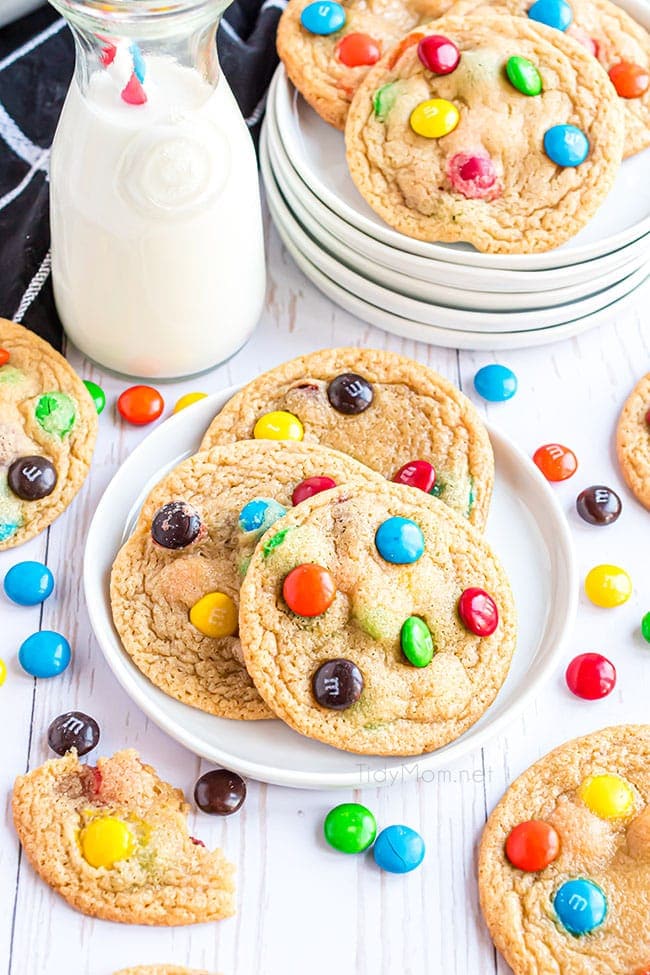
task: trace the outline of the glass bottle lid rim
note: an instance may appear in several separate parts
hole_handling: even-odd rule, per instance
[[[217,15],[225,10],[232,0],[53,0],[53,5],[62,12],[97,18],[107,22],[119,23],[145,17],[149,20],[165,20],[178,15],[201,15],[208,16]]]

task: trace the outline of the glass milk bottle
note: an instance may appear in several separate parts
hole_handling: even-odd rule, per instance
[[[76,41],[76,70],[56,132],[51,159],[51,219],[53,284],[57,308],[68,336],[88,357],[107,369],[135,377],[176,378],[204,371],[227,359],[245,343],[258,321],[265,293],[265,265],[257,167],[251,137],[217,61],[215,34],[226,0],[142,0],[50,0],[69,22]]]

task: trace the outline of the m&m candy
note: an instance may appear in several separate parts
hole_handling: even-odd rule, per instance
[[[0,657],[0,686],[2,686],[5,682],[7,674],[7,668],[5,663]]]
[[[302,26],[312,34],[326,36],[339,30],[346,24],[346,13],[341,4],[332,0],[317,0],[307,5],[302,11],[300,18]]]
[[[22,606],[33,606],[41,603],[50,596],[54,587],[54,578],[50,569],[43,563],[36,561],[25,561],[16,564],[9,569],[4,578],[4,590],[9,599]]]
[[[48,459],[39,455],[31,455],[18,458],[9,466],[7,473],[7,481],[11,490],[15,495],[23,500],[32,501],[39,500],[48,496],[53,492],[58,480],[58,473],[53,463]]]
[[[399,516],[395,516],[385,520],[379,527],[375,535],[375,545],[381,557],[386,561],[393,564],[410,564],[415,562],[422,556],[425,546],[424,538],[421,528],[413,521]]]
[[[49,678],[57,676],[65,670],[71,661],[71,650],[69,642],[60,634],[54,631],[43,630],[33,634],[24,641],[19,649],[18,658],[21,667],[30,675],[37,678]]]
[[[102,413],[106,404],[106,396],[104,390],[97,384],[89,380],[84,380],[84,383],[94,403],[96,411],[98,415]]]
[[[372,403],[374,396],[372,385],[363,377],[354,373],[345,373],[337,376],[328,385],[327,394],[329,403],[336,411],[346,415],[357,415],[365,411]]]
[[[207,394],[202,392],[190,392],[180,397],[176,402],[173,408],[173,413],[175,414],[200,401],[203,399],[207,398]]]
[[[542,80],[538,69],[533,62],[522,56],[514,55],[509,58],[506,64],[506,74],[509,81],[513,87],[526,96],[538,96],[542,91]]]
[[[164,408],[164,400],[160,393],[153,387],[146,385],[135,385],[124,390],[118,399],[117,404],[118,411],[124,420],[134,425],[147,425],[160,417]]]
[[[298,418],[289,412],[280,410],[268,413],[259,418],[255,424],[253,432],[254,439],[286,440],[301,441],[304,435],[304,427]]]
[[[630,597],[633,590],[632,580],[627,572],[620,567],[608,564],[601,564],[592,568],[586,576],[584,586],[586,595],[592,603],[603,608],[611,608],[624,604]]]
[[[294,506],[311,497],[326,490],[330,490],[336,486],[336,482],[331,477],[323,476],[314,476],[305,479],[296,486],[292,494],[292,503]]]
[[[202,597],[190,608],[189,619],[193,626],[206,636],[216,639],[231,636],[238,630],[238,616],[237,609],[231,597],[221,592],[211,592]]]
[[[198,539],[203,529],[201,518],[198,512],[186,502],[178,500],[167,503],[158,510],[153,519],[151,527],[151,533],[154,542],[164,548],[171,549],[178,549],[186,547]]]
[[[605,657],[598,653],[590,652],[576,656],[569,665],[566,671],[565,677],[568,688],[577,696],[586,700],[596,700],[606,697],[614,689],[616,682],[616,670],[613,664]]]
[[[62,756],[66,754],[70,749],[74,748],[79,756],[87,754],[97,746],[100,736],[100,730],[96,721],[87,714],[77,711],[72,711],[57,716],[50,724],[47,735],[49,747],[56,753]]]
[[[0,366],[3,366],[8,363],[10,359],[10,355],[9,351],[5,349],[0,347]]]
[[[77,415],[77,409],[75,401],[68,394],[56,391],[43,394],[38,400],[34,410],[35,419],[45,432],[63,439],[71,431],[75,424]]]
[[[634,811],[635,801],[634,791],[628,782],[617,774],[589,775],[582,783],[578,791],[580,799],[591,812],[603,819],[610,820],[627,818]]]
[[[394,474],[392,479],[394,482],[417,488],[427,493],[431,493],[436,481],[436,473],[433,465],[426,461],[422,460],[413,460],[404,465]]]
[[[238,811],[245,801],[247,790],[245,782],[237,773],[224,769],[214,769],[204,774],[197,780],[194,791],[194,798],[198,807],[202,812],[212,815],[228,816]]]
[[[589,152],[590,146],[589,140],[583,131],[574,125],[563,124],[553,126],[545,132],[543,140],[544,149],[548,158],[557,165],[564,168],[579,166],[586,158]]]
[[[499,620],[498,609],[494,600],[489,594],[480,588],[472,587],[462,593],[458,603],[458,612],[462,622],[468,630],[478,636],[483,637],[491,635],[496,630]]]
[[[367,66],[375,64],[381,56],[381,45],[369,35],[364,33],[350,33],[343,36],[336,46],[336,54],[341,63],[348,67]]]
[[[576,510],[580,517],[589,524],[596,526],[604,526],[614,523],[618,518],[622,509],[621,499],[613,490],[604,485],[593,485],[581,491],[576,500]]]
[[[396,102],[398,92],[398,87],[395,82],[391,82],[382,86],[375,91],[373,98],[373,108],[375,116],[383,123]]]
[[[647,68],[628,61],[621,61],[610,67],[609,76],[619,96],[628,99],[641,97],[647,91],[650,84],[650,73]]]
[[[356,854],[364,851],[374,842],[377,829],[375,817],[369,809],[358,803],[343,803],[330,810],[323,823],[323,830],[325,838],[329,845],[338,851],[343,853]]]
[[[324,662],[315,672],[312,679],[312,691],[317,702],[324,707],[335,710],[345,710],[354,704],[360,699],[364,685],[363,677],[358,667],[351,661],[344,658],[338,658]]]
[[[376,864],[382,869],[388,872],[399,874],[407,873],[417,868],[423,861],[425,854],[425,844],[421,835],[406,825],[392,825],[382,830],[377,837],[373,850],[373,854]]]
[[[94,868],[112,868],[115,863],[128,859],[133,853],[135,848],[135,839],[129,826],[123,821],[114,816],[105,816],[91,820],[82,830],[78,838],[83,858]]]
[[[416,616],[411,616],[403,624],[400,634],[400,643],[403,654],[414,667],[425,667],[431,662],[434,652],[434,645],[431,633],[426,623],[420,618]]]
[[[642,619],[640,628],[642,636],[646,642],[650,643],[650,611],[644,615]]]
[[[528,872],[536,872],[544,869],[558,857],[560,850],[560,841],[557,831],[548,823],[542,820],[530,820],[519,824],[511,830],[506,840],[505,849],[506,856],[512,865],[518,869]]]
[[[533,461],[547,479],[553,482],[563,481],[573,476],[578,467],[578,461],[573,451],[563,445],[555,443],[551,443],[538,447],[533,456]]]
[[[134,71],[131,75],[127,83],[121,92],[121,96],[124,102],[131,105],[138,106],[145,104],[148,99],[145,91],[141,82]]]
[[[282,590],[284,599],[288,607],[297,615],[305,617],[314,617],[322,614],[331,606],[336,595],[336,585],[330,572],[321,566],[311,563],[306,563],[296,567],[285,577]]]
[[[458,124],[460,117],[459,109],[452,103],[445,99],[437,98],[423,101],[412,110],[410,117],[410,124],[413,131],[418,135],[430,139],[443,137],[453,131]]]
[[[478,370],[474,377],[474,386],[478,394],[488,401],[493,402],[501,402],[506,401],[514,396],[517,390],[517,379],[515,373],[506,366],[494,363],[485,366]]]
[[[450,39],[442,35],[433,34],[423,37],[418,44],[418,57],[423,66],[436,75],[445,75],[454,71],[460,62],[460,52],[456,44]]]
[[[261,534],[267,530],[281,517],[286,513],[286,509],[274,499],[256,498],[248,502],[240,512],[238,522],[239,528],[243,533],[256,532]]]
[[[498,181],[497,172],[494,162],[487,153],[472,153],[460,152],[451,156],[447,164],[446,174],[453,188],[467,199],[484,199],[489,201],[497,198],[503,191]]]
[[[563,0],[536,0],[528,10],[527,15],[531,19],[562,31],[566,31],[571,24],[573,19],[573,13],[569,4]]]
[[[578,878],[564,882],[556,892],[553,899],[553,906],[560,921],[567,931],[577,936],[587,934],[601,925],[607,914],[607,899],[601,888],[590,879]]]

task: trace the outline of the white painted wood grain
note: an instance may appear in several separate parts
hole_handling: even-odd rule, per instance
[[[48,533],[17,552],[0,554],[0,575],[19,558],[45,558],[57,577],[55,594],[41,610],[14,607],[0,594],[2,628],[1,653],[10,671],[0,695],[2,725],[0,779],[5,814],[0,853],[0,972],[9,975],[108,975],[124,965],[171,960],[233,975],[396,975],[487,975],[504,972],[480,919],[475,881],[475,849],[485,817],[512,778],[549,748],[570,737],[610,723],[647,720],[650,655],[637,633],[640,616],[650,607],[648,564],[648,515],[624,491],[612,454],[612,433],[618,409],[635,379],[650,368],[650,332],[646,317],[650,288],[639,294],[636,310],[618,317],[609,326],[548,348],[490,355],[442,350],[390,337],[336,308],[305,280],[270,231],[268,240],[269,284],[265,315],[250,344],[227,364],[196,380],[161,386],[169,408],[184,391],[210,391],[250,379],[260,371],[304,351],[341,344],[396,349],[429,364],[456,382],[473,398],[472,377],[479,366],[497,359],[515,368],[520,391],[509,404],[477,406],[529,453],[543,442],[557,439],[576,449],[581,465],[575,478],[556,488],[573,530],[582,573],[599,561],[619,562],[632,573],[636,593],[626,606],[607,612],[582,602],[570,654],[597,648],[613,658],[619,670],[619,683],[610,699],[591,704],[571,698],[559,672],[524,716],[485,748],[428,781],[407,781],[388,788],[373,786],[348,794],[374,808],[381,826],[401,821],[423,832],[428,850],[423,867],[407,878],[380,874],[369,857],[345,858],[327,849],[320,835],[321,820],[330,806],[346,798],[339,793],[302,792],[250,783],[248,799],[239,815],[222,821],[195,813],[191,829],[208,844],[222,844],[238,867],[238,914],[228,922],[185,929],[129,928],[85,918],[71,910],[42,883],[20,857],[9,814],[9,794],[13,777],[49,757],[44,734],[51,718],[75,707],[95,715],[102,727],[101,753],[131,745],[189,795],[204,764],[153,726],[114,682],[90,630],[79,581],[85,532],[98,498],[119,464],[148,431],[125,426],[115,418],[114,403],[125,382],[102,374],[70,349],[69,359],[85,378],[93,378],[105,388],[108,399],[91,474],[79,498]],[[62,630],[74,645],[74,664],[58,680],[34,682],[20,671],[15,658],[20,641],[40,626]],[[614,526],[599,530],[582,524],[574,513],[574,499],[581,487],[601,481],[622,491],[625,513]]]

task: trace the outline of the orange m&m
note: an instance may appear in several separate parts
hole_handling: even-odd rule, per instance
[[[533,456],[533,461],[547,479],[553,482],[563,481],[571,477],[576,471],[578,467],[578,461],[573,451],[563,445],[555,443],[551,443],[538,447]]]
[[[326,569],[316,564],[309,563],[297,566],[285,577],[283,585],[283,597],[288,606],[295,614],[305,617],[314,617],[322,614],[331,606],[336,594],[336,588],[334,580],[330,572]]]
[[[629,61],[620,61],[612,66],[609,72],[609,76],[619,96],[629,99],[641,97],[647,90],[650,85],[650,73],[647,68]]]
[[[505,851],[507,858],[514,867],[527,872],[535,872],[543,869],[556,859],[559,853],[560,847],[559,837],[555,829],[547,822],[540,820],[531,820],[519,824],[512,829],[506,840]]]
[[[406,50],[419,43],[427,35],[417,32],[406,36],[394,49],[387,66],[388,70],[392,70]]]
[[[0,366],[4,365],[9,361],[10,357],[10,353],[4,348],[0,348]]]
[[[350,33],[341,38],[336,47],[336,54],[339,60],[348,67],[367,66],[375,64],[381,56],[380,44],[368,34],[362,33]]]
[[[159,418],[164,408],[164,401],[162,396],[155,388],[145,385],[136,385],[126,389],[119,397],[117,403],[117,409],[124,420],[135,425],[144,425],[152,422]]]

